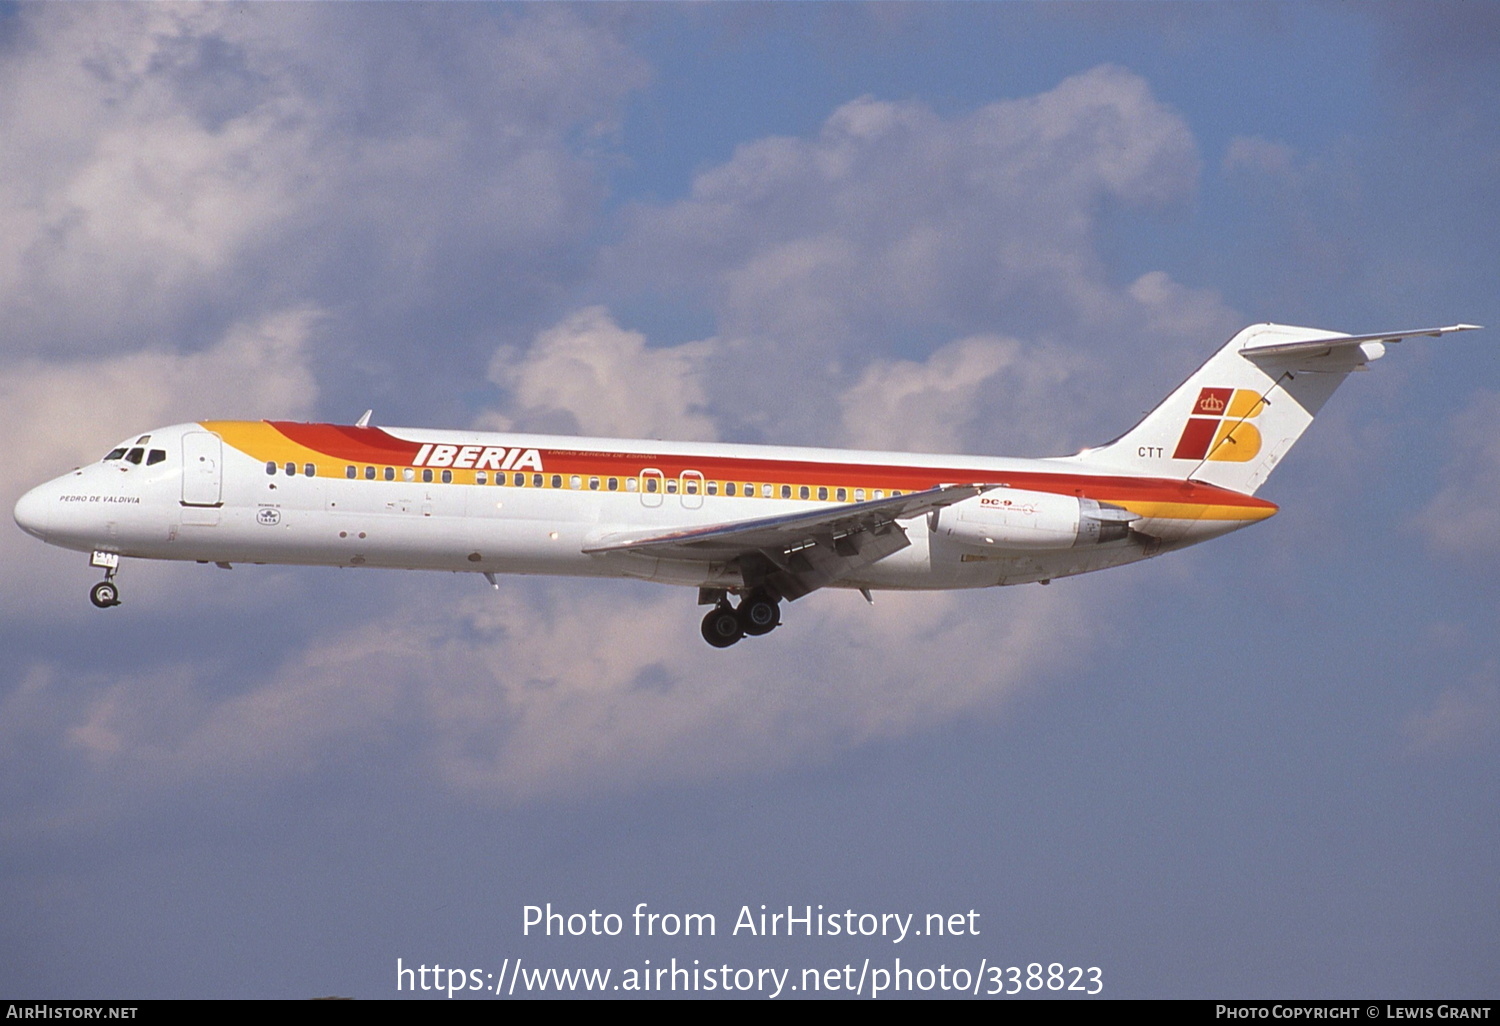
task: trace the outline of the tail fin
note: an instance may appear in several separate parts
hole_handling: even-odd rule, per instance
[[[1078,455],[1078,460],[1131,473],[1199,481],[1253,495],[1346,376],[1384,355],[1384,344],[1415,336],[1436,336],[1479,327],[1465,323],[1446,327],[1355,336],[1317,329],[1262,323],[1243,329],[1136,426],[1116,441]]]

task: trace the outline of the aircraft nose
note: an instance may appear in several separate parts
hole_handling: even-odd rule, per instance
[[[17,524],[28,533],[44,541],[47,539],[48,519],[52,503],[50,489],[46,484],[26,492],[15,505],[14,518]]]

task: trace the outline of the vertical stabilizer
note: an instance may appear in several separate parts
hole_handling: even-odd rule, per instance
[[[1419,335],[1437,336],[1478,326],[1462,324],[1448,327],[1358,336],[1317,329],[1262,323],[1242,330],[1133,429],[1111,444],[1079,454],[1079,461],[1128,473],[1197,480],[1251,495],[1261,486],[1346,376],[1384,355],[1384,344]]]

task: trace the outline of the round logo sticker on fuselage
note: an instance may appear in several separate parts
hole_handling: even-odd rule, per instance
[[[267,526],[274,526],[280,523],[281,518],[281,514],[279,510],[274,508],[262,508],[257,512],[256,519],[259,524]]]

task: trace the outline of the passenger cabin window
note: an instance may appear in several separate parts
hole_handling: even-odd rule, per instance
[[[857,502],[861,502],[865,501],[865,489],[859,488],[854,491],[855,501]]]
[[[125,457],[126,461],[136,465],[141,464],[144,454],[144,449],[139,447],[129,449]]]
[[[600,478],[591,476],[589,479],[589,489],[592,491],[597,491],[600,487]]]
[[[541,473],[535,473],[532,477],[532,487],[543,487],[544,477]]]
[[[352,465],[346,465],[346,478],[351,479],[355,479],[357,476],[357,468]]]
[[[165,461],[167,455],[164,449],[151,449],[147,455],[147,465],[153,465]]]
[[[836,501],[843,502],[847,500],[847,492],[845,488],[838,488],[836,492]]]
[[[518,472],[514,474],[513,481],[514,485],[518,487],[524,486],[526,481],[526,477],[524,473]],[[535,482],[539,485],[540,481]]]
[[[610,477],[607,481],[607,487],[609,491],[617,491],[619,487],[619,480],[615,477]]]
[[[820,486],[817,491],[817,496],[820,501],[827,501],[829,493],[827,486]]]
[[[297,471],[296,464],[292,462],[287,462],[285,465],[285,471],[288,476],[295,476]]]
[[[710,481],[706,483],[705,491],[709,495],[718,495],[718,483],[715,481]]]
[[[676,494],[678,490],[678,483],[676,479],[672,479],[666,482],[666,491],[670,494]]]
[[[725,495],[731,497],[736,495],[736,482],[725,482]]]
[[[372,466],[366,466],[364,472],[364,476],[366,480],[375,480],[376,476],[376,468]]]
[[[393,481],[395,478],[395,467],[388,466],[383,469],[383,478],[387,481]]]
[[[451,470],[447,470],[443,470],[441,475],[442,483],[451,483],[453,479]]]
[[[479,485],[483,485],[488,483],[488,477],[485,471],[477,471],[475,475],[475,483]]]
[[[653,476],[645,479],[645,491],[649,493],[655,493],[658,489],[658,479]]]
[[[316,476],[316,465],[311,463],[306,463],[304,466],[304,474],[309,477]]]
[[[562,476],[555,474],[551,476],[550,486],[555,489],[562,487]]]
[[[634,477],[626,479],[626,492],[635,492],[638,488],[638,480]]]
[[[570,488],[574,490],[580,489],[582,485],[582,480],[580,475],[570,475]]]
[[[277,464],[273,461],[268,461],[266,465],[266,471],[267,475],[275,475],[277,471]]]
[[[810,498],[810,491],[809,486],[799,486],[798,494],[800,499],[806,500],[806,499]]]
[[[425,483],[430,483],[434,480],[433,475],[433,471],[429,468],[424,468],[422,474],[422,481]]]

